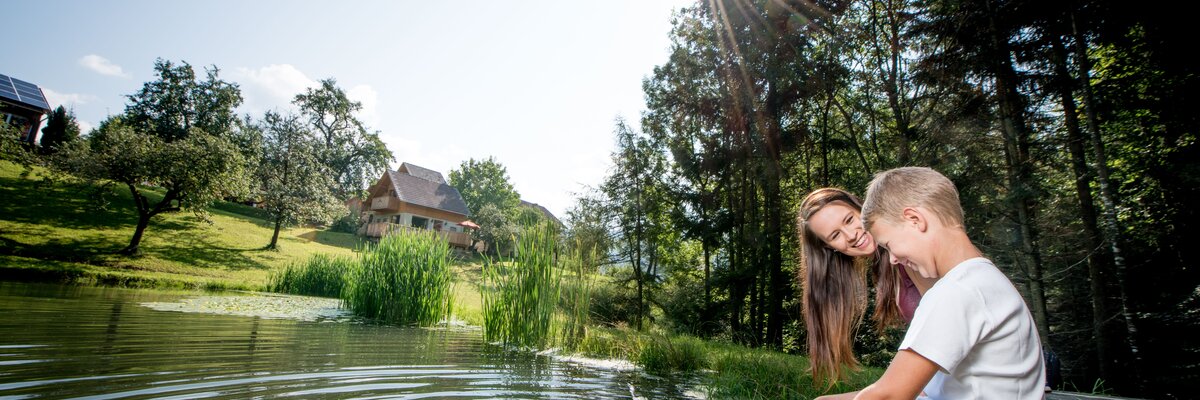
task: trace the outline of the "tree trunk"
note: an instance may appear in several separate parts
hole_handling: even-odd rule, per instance
[[[1067,63],[1067,52],[1060,36],[1053,34],[1052,39],[1056,77],[1055,82],[1060,95],[1068,138],[1067,144],[1075,180],[1076,195],[1080,206],[1080,215],[1084,228],[1085,243],[1087,251],[1088,276],[1092,309],[1092,331],[1096,345],[1094,353],[1098,367],[1098,376],[1105,381],[1112,381],[1108,371],[1110,361],[1107,354],[1108,340],[1105,330],[1107,317],[1105,289],[1104,270],[1107,265],[1104,255],[1101,233],[1097,221],[1097,214],[1091,188],[1092,177],[1086,163],[1085,138],[1080,129],[1078,112],[1073,91],[1073,81]]]
[[[1017,89],[1017,75],[1013,67],[1007,37],[1000,34],[997,30],[990,0],[985,0],[988,9],[991,44],[997,96],[1005,145],[1007,172],[1010,189],[1010,201],[1017,216],[1017,240],[1023,254],[1019,257],[1023,262],[1029,289],[1031,310],[1036,322],[1043,349],[1049,349],[1049,328],[1043,283],[1041,254],[1037,246],[1037,230],[1034,226],[1032,192],[1033,185],[1032,166],[1029,157],[1029,129],[1024,118],[1024,104]]]
[[[272,250],[277,249],[277,242],[281,228],[283,217],[282,215],[277,215],[275,219],[274,232],[269,245],[268,244],[267,248]]]
[[[132,256],[138,254],[140,242],[152,216],[152,215],[144,213],[139,213],[138,222],[130,242],[125,248],[119,251],[119,254]]]
[[[635,213],[636,220],[635,239],[632,243],[634,247],[634,258],[632,265],[634,270],[637,287],[637,319],[635,326],[638,331],[642,330],[642,324],[644,317],[643,277],[641,267],[641,247],[644,240],[643,233],[642,218],[642,214],[645,210],[642,201],[640,182],[636,188],[636,205],[637,209]],[[635,179],[641,179],[641,176],[636,176]]]
[[[1088,55],[1086,38],[1078,29],[1073,13],[1071,19],[1073,34],[1075,41],[1080,79],[1089,130],[1094,153],[1094,159],[1103,207],[1103,230],[1106,234],[1112,255],[1120,296],[1120,307],[1126,330],[1126,342],[1134,362],[1130,371],[1130,380],[1140,387],[1140,376],[1141,356],[1138,345],[1138,332],[1134,318],[1128,303],[1126,279],[1126,265],[1121,248],[1120,226],[1115,211],[1116,197],[1109,176],[1106,153],[1097,114],[1095,102],[1090,83],[1090,60]]]

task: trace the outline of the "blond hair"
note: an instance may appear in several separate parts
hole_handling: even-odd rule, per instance
[[[947,227],[964,228],[964,218],[957,189],[949,179],[935,170],[925,167],[901,167],[877,173],[869,184],[862,210],[862,220],[865,228],[869,229],[873,223],[879,220],[899,221],[905,207],[922,207],[929,210]]]

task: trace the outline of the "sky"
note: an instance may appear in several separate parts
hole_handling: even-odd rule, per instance
[[[11,45],[0,56],[0,73],[40,86],[53,108],[61,104],[73,110],[85,133],[108,116],[123,112],[129,96],[154,79],[155,59],[188,62],[202,76],[204,68],[218,67],[220,79],[239,84],[244,100],[238,113],[260,118],[266,110],[295,111],[291,99],[322,79],[333,78],[349,97],[364,105],[358,117],[381,137],[395,156],[394,169],[403,161],[448,174],[466,160],[493,157],[507,168],[509,179],[524,200],[544,205],[560,219],[574,203],[575,194],[599,184],[610,168],[616,118],[624,118],[635,128],[645,105],[641,84],[668,57],[672,13],[695,0],[516,1],[50,1],[4,1],[5,24],[0,24],[0,36]]]

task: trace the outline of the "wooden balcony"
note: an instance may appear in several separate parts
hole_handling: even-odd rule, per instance
[[[366,236],[379,238],[396,232],[405,231],[425,231],[427,230],[386,222],[376,222],[367,225]],[[471,238],[468,233],[458,232],[441,231],[436,233],[448,242],[451,246],[463,248],[470,248],[471,242]]]
[[[381,196],[370,199],[370,210],[384,210],[397,211],[400,207],[400,200],[397,198],[389,196]]]

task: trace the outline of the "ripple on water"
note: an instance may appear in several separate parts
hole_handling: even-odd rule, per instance
[[[261,294],[203,295],[89,288],[65,291],[52,286],[43,292],[31,285],[0,285],[0,346],[0,399],[35,398],[182,398],[268,398],[291,397],[320,398],[546,398],[629,399],[632,393],[645,398],[697,398],[688,382],[650,377],[627,362],[516,351],[486,344],[477,328],[451,324],[434,329],[351,323],[318,323],[352,320],[336,299]]]

